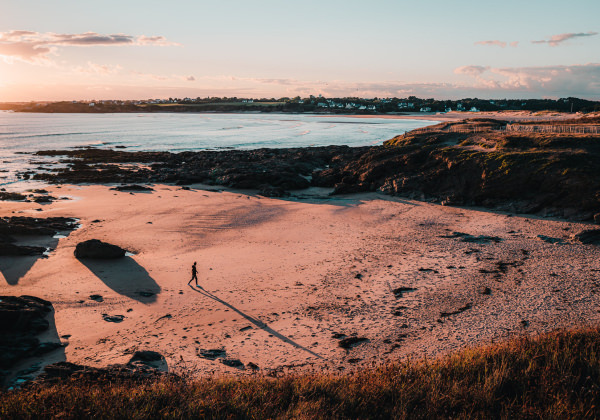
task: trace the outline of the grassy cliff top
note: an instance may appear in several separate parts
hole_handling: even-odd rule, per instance
[[[241,378],[224,377],[187,381],[181,379],[115,383],[69,379],[57,384],[32,386],[22,390],[0,393],[0,419],[20,418],[191,418],[204,416],[214,418],[496,418],[592,418],[600,416],[600,327],[550,333],[536,338],[517,338],[505,343],[470,349],[437,360],[399,361],[350,375],[320,373],[308,375],[288,376],[276,379],[258,375]]]

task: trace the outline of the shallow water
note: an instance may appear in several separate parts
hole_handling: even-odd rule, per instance
[[[192,114],[170,113],[146,114],[47,114],[0,112],[0,186],[7,187],[17,181],[16,171],[42,166],[47,159],[33,156],[27,153],[43,150],[90,146],[113,148],[118,146],[130,151],[169,151],[173,152],[201,150],[273,148],[336,145],[360,146],[380,144],[384,141],[410,130],[436,123],[432,121],[297,114]]]

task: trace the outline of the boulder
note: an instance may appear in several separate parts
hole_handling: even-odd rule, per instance
[[[9,369],[22,359],[49,352],[61,347],[61,343],[41,342],[36,336],[49,328],[49,322],[46,318],[52,310],[52,303],[32,296],[0,296],[0,384],[3,383],[5,374],[4,369]]]
[[[574,234],[574,238],[584,244],[600,244],[600,229],[595,229],[597,230],[585,230],[575,235]]]
[[[96,239],[91,239],[77,244],[74,254],[76,258],[107,259],[121,258],[125,256],[126,251],[118,246],[100,241]]]
[[[46,247],[28,246],[21,246],[13,244],[0,241],[0,256],[26,256],[43,255],[46,251]]]

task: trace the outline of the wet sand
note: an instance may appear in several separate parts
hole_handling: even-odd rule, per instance
[[[600,246],[579,244],[570,237],[591,225],[452,207],[371,194],[327,197],[328,190],[312,189],[288,200],[273,199],[236,191],[210,191],[194,185],[190,191],[173,186],[156,185],[151,193],[116,192],[105,186],[75,186],[47,187],[51,195],[73,198],[48,204],[2,202],[0,216],[66,216],[80,218],[81,228],[60,239],[48,258],[22,257],[0,257],[0,294],[39,296],[54,303],[56,331],[66,345],[63,356],[70,362],[98,366],[126,362],[135,350],[152,349],[164,355],[171,371],[195,374],[251,372],[222,364],[221,359],[239,359],[243,364],[255,363],[264,373],[324,369],[345,371],[404,357],[435,357],[465,347],[504,339],[512,335],[540,333],[558,328],[597,324],[600,319]],[[116,261],[79,261],[72,255],[77,242],[93,238],[116,244],[131,251],[132,255]],[[193,261],[198,261],[200,288],[187,286]],[[467,243],[453,232],[487,236]],[[123,322],[107,322],[102,315],[124,315]],[[356,337],[350,349],[339,347],[342,339]],[[537,235],[560,239],[562,243],[550,244]],[[94,294],[102,295],[102,303],[89,299]]]

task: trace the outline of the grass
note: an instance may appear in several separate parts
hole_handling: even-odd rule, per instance
[[[98,383],[73,380],[54,385],[36,386],[0,394],[0,419],[53,418],[193,418],[198,417],[221,418],[517,418],[600,418],[600,327],[551,333],[535,338],[518,338],[506,343],[465,350],[441,359],[397,362],[352,374],[339,375],[323,374],[297,375],[274,379],[263,376],[210,378],[188,381],[172,379],[142,383]]]

